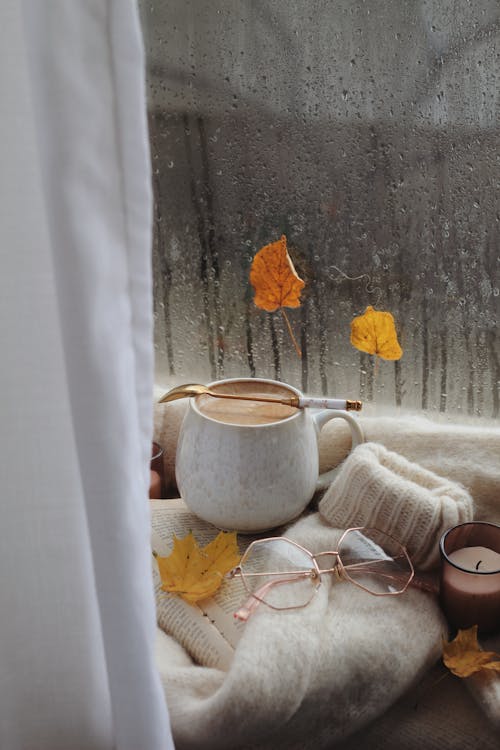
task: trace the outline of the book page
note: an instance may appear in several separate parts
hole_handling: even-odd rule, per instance
[[[196,662],[204,666],[212,667],[227,671],[231,663],[234,651],[233,646],[229,644],[210,620],[198,606],[189,604],[178,597],[162,590],[160,577],[156,564],[153,572],[158,626],[175,638],[186,650]]]
[[[235,648],[240,639],[246,624],[240,620],[235,619],[234,614],[239,608],[248,598],[248,594],[240,578],[234,578],[228,581],[224,581],[220,589],[209,599],[202,600],[198,604],[201,609],[233,648]]]
[[[156,533],[156,543],[160,543],[161,549],[154,550],[163,556],[170,553],[172,546],[171,541],[174,533],[177,537],[182,538],[192,531],[200,545],[205,545],[217,536],[219,529],[212,525],[202,520],[190,511],[182,500],[176,499],[158,500],[150,501],[152,526],[152,530]]]
[[[204,665],[227,669],[231,660],[232,652],[242,634],[244,623],[234,619],[234,613],[247,598],[246,592],[240,579],[236,578],[223,581],[222,586],[213,597],[204,600],[195,605],[185,602],[179,597],[162,591],[156,564],[155,567],[155,588],[158,623],[167,632],[175,637],[198,662]],[[158,555],[165,556],[171,552],[173,534],[182,538],[191,531],[200,545],[205,545],[217,536],[219,529],[200,519],[189,511],[181,499],[169,499],[151,501],[152,525],[152,548]],[[238,536],[241,551],[250,544],[251,538]]]

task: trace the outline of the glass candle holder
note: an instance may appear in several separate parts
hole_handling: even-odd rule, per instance
[[[153,441],[150,466],[151,472],[150,497],[152,499],[156,499],[164,497],[165,484],[164,481],[164,462],[163,464],[164,453],[163,449],[157,442]]]
[[[476,522],[462,524],[452,528],[443,534],[440,541],[441,566],[440,589],[440,603],[449,623],[457,628],[464,629],[477,624],[479,633],[492,633],[500,630],[500,526],[484,522]]]

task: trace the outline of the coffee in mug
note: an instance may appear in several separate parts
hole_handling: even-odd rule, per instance
[[[306,408],[300,409],[281,404],[219,398],[204,394],[191,399],[180,430],[176,458],[176,478],[181,497],[196,515],[220,528],[248,533],[266,531],[293,520],[305,509],[317,488],[324,487],[333,477],[335,470],[319,475],[318,435],[324,424],[334,418],[344,418],[351,430],[353,448],[363,441],[363,434],[355,417],[342,410],[324,410],[316,412]],[[210,383],[210,390],[221,393],[286,398],[303,395],[297,389],[277,381],[258,379],[234,379]]]
[[[253,401],[217,398],[204,394],[196,397],[196,406],[203,415],[220,422],[243,425],[261,425],[280,421],[294,415],[298,409],[284,404]],[[249,396],[257,396],[283,398],[289,398],[295,394],[284,386],[267,384],[261,387],[256,382],[238,381],[236,382],[225,382],[210,387],[215,393]]]

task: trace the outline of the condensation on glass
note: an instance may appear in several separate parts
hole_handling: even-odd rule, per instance
[[[308,392],[371,400],[380,405],[497,417],[500,410],[500,335],[497,327],[500,305],[500,153],[499,146],[500,20],[498,0],[388,0],[376,3],[360,0],[210,0],[157,0],[141,4],[148,64],[149,111],[155,197],[155,234],[154,253],[157,380],[160,384],[250,375],[283,379]],[[298,272],[307,281],[302,307],[288,313],[304,354],[298,359],[281,316],[255,308],[248,270],[255,251],[285,233]],[[399,362],[388,362],[357,351],[350,344],[350,320],[370,306],[393,312],[404,354]]]

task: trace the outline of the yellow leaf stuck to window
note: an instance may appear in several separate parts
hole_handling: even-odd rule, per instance
[[[478,626],[477,625],[465,630],[459,630],[455,639],[450,642],[443,642],[443,661],[453,674],[463,678],[467,677],[483,669],[488,669],[500,672],[500,655],[493,652],[485,651],[481,650],[477,640],[477,634]]]
[[[156,557],[162,583],[162,589],[169,592],[178,594],[187,602],[194,603],[212,595],[218,590],[223,580],[224,575],[239,563],[240,557],[237,545],[237,537],[236,532],[220,532],[215,539],[201,549],[191,531],[186,537],[180,539],[173,535],[173,550],[168,557]]]
[[[257,252],[252,262],[250,273],[250,281],[255,291],[254,302],[256,306],[268,312],[274,312],[280,308],[285,307],[295,308],[300,306],[300,294],[305,285],[304,281],[298,276],[287,250],[286,238],[284,234],[278,241],[266,245]]]
[[[302,357],[302,353],[294,334],[289,320],[283,307],[297,308],[301,306],[300,295],[305,283],[298,275],[287,250],[286,236],[282,235],[280,239],[261,248],[255,255],[251,265],[250,274],[250,282],[254,289],[254,303],[257,307],[270,313],[280,310],[288,330],[289,334],[298,356]]]
[[[351,323],[351,344],[360,351],[376,355],[387,360],[397,360],[402,357],[403,351],[398,342],[394,319],[390,312],[382,311],[376,311],[372,306],[368,306],[364,314],[353,319]]]

